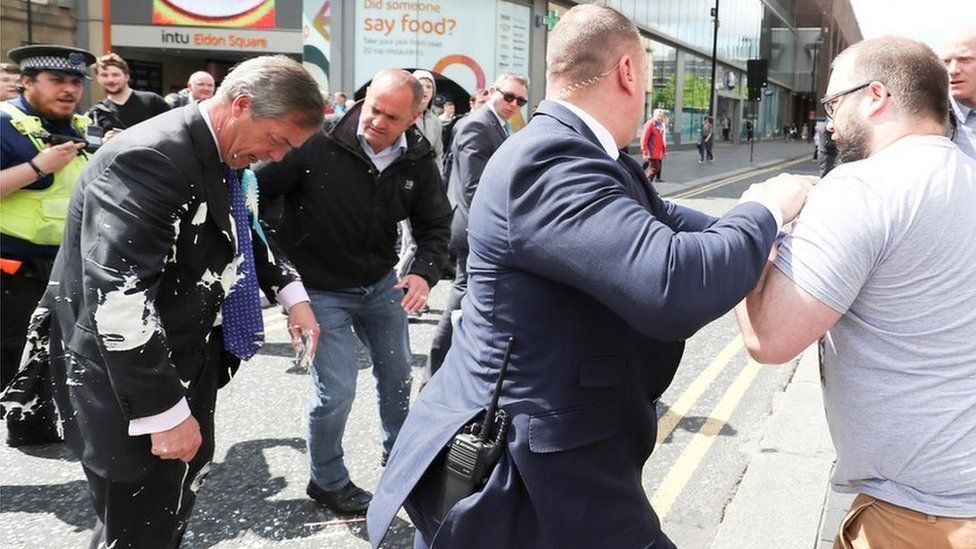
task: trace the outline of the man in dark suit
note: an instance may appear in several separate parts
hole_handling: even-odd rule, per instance
[[[756,284],[782,221],[791,221],[803,203],[809,183],[803,178],[780,177],[755,188],[753,196],[718,219],[661,200],[631,156],[619,153],[634,137],[644,109],[647,58],[636,27],[616,10],[583,4],[568,11],[549,36],[546,97],[528,127],[506,141],[489,161],[471,207],[469,228],[468,287],[451,349],[442,368],[421,393],[400,434],[368,514],[371,543],[378,545],[402,503],[417,528],[416,547],[672,547],[649,503],[641,483],[641,471],[653,448],[656,432],[655,402],[670,383],[683,352],[683,341],[707,323],[727,312]],[[510,419],[505,445],[484,486],[460,500],[438,521],[445,444],[487,407],[509,337],[515,340],[499,403]]]
[[[281,56],[253,58],[239,65],[225,80],[214,98],[155,118],[119,136],[100,149],[83,172],[71,198],[64,237],[47,292],[36,314],[27,346],[43,352],[48,337],[55,397],[67,443],[82,462],[98,520],[91,547],[178,547],[214,449],[213,415],[218,386],[226,382],[238,359],[250,359],[263,341],[258,279],[268,295],[286,307],[294,331],[318,329],[297,274],[279,257],[273,259],[251,218],[257,197],[243,194],[236,171],[257,160],[280,160],[289,149],[299,146],[321,127],[322,100],[313,80],[298,63]]]
[[[457,259],[454,282],[435,333],[426,366],[425,378],[429,379],[440,367],[450,346],[452,334],[452,313],[460,309],[460,304],[467,287],[466,265],[468,252],[467,237],[469,208],[483,171],[488,160],[512,132],[508,122],[526,103],[529,84],[528,77],[514,73],[502,73],[490,90],[491,96],[484,108],[477,109],[458,123],[452,141],[450,155],[452,162],[448,187],[448,198],[453,209],[450,250]]]

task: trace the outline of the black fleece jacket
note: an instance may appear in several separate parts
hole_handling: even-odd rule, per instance
[[[407,150],[381,173],[363,151],[356,136],[362,103],[360,102],[327,130],[313,136],[301,148],[290,151],[281,162],[256,165],[263,219],[270,228],[272,245],[282,250],[294,263],[306,287],[315,290],[334,290],[372,284],[388,274],[397,262],[395,249],[398,221],[409,218],[417,247],[415,259],[409,272],[423,277],[432,288],[439,278],[448,259],[451,211],[430,146],[414,125],[407,129]]]

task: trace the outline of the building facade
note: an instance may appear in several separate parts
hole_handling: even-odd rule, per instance
[[[497,75],[508,70],[524,73],[532,79],[529,104],[513,125],[519,127],[544,95],[546,35],[566,10],[579,3],[567,0],[243,0],[216,2],[195,0],[33,0],[33,41],[79,45],[99,54],[114,50],[130,63],[133,87],[165,94],[184,87],[189,73],[206,69],[220,81],[234,63],[254,55],[278,53],[301,59],[326,92],[342,91],[360,97],[373,74],[382,67],[425,68],[439,75],[440,94],[461,107],[476,89],[489,86]],[[824,92],[832,56],[862,37],[848,0],[719,0],[714,107],[719,138],[723,121],[728,120],[730,140],[745,139],[746,120],[751,120],[757,139],[780,136],[785,125],[807,123],[818,116],[817,100]],[[650,61],[646,109],[664,108],[670,119],[670,144],[695,143],[712,94],[711,57],[714,26],[710,12],[717,0],[589,0],[619,9],[639,26]],[[3,0],[3,51],[26,42],[26,0]],[[747,101],[746,61],[760,58],[768,60],[768,83],[759,102]],[[100,99],[101,90],[92,85],[91,101]]]
[[[711,57],[714,33],[712,10],[717,3],[719,26],[716,44],[715,112],[717,138],[722,138],[721,121],[728,118],[730,141],[746,139],[746,120],[751,121],[757,139],[781,136],[785,125],[809,123],[818,116],[817,100],[826,88],[830,59],[845,47],[862,39],[849,0],[620,0],[599,1],[586,2],[552,1],[548,8],[557,15],[576,3],[594,3],[611,6],[627,15],[641,30],[651,65],[646,106],[648,116],[654,108],[665,108],[670,118],[670,143],[696,143],[704,116],[708,115],[711,92]],[[768,83],[759,102],[747,101],[747,63],[748,59],[766,59],[768,64]]]

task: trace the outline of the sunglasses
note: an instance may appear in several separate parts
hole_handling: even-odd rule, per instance
[[[520,107],[525,106],[528,101],[526,98],[518,96],[512,93],[498,90],[502,95],[504,101],[510,103],[514,101]]]

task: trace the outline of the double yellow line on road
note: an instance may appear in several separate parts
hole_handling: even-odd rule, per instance
[[[670,511],[674,503],[683,491],[717,437],[728,422],[732,414],[753,382],[762,366],[750,359],[726,391],[717,405],[713,408],[706,421],[685,448],[659,485],[651,499],[652,506],[662,520]],[[718,375],[744,346],[740,336],[736,336],[710,363],[678,398],[665,415],[659,420],[657,441],[659,445],[668,437]]]
[[[666,199],[673,200],[689,198],[745,179],[773,171],[782,170],[801,163],[807,162],[809,157],[802,157],[766,167],[723,179],[690,189],[676,192],[676,193],[665,195]]]

